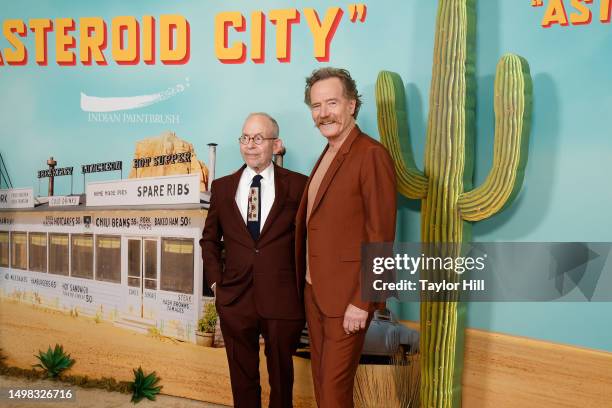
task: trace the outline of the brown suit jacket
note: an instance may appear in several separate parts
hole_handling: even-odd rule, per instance
[[[383,145],[363,133],[355,126],[336,155],[322,181],[314,202],[308,224],[306,225],[308,194],[303,194],[296,220],[296,270],[298,285],[303,286],[305,279],[305,268],[306,238],[309,243],[309,266],[314,296],[323,313],[329,317],[343,316],[349,303],[370,312],[382,305],[362,300],[360,272],[361,250],[362,244],[373,242],[393,242],[395,237],[396,213],[396,185],[393,161]],[[328,147],[326,147],[311,173],[312,177]]]
[[[209,285],[216,283],[217,302],[222,305],[228,305],[239,297],[252,283],[257,311],[261,317],[272,319],[300,319],[304,317],[303,306],[296,281],[294,251],[295,229],[295,216],[308,177],[274,165],[275,189],[275,200],[263,227],[258,241],[254,241],[250,234],[235,202],[235,195],[244,166],[236,172],[213,181],[211,188],[211,202],[200,243],[202,250],[204,276]],[[221,252],[224,243],[226,253],[225,264],[221,259]]]

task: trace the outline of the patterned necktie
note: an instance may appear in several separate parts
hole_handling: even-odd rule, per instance
[[[262,176],[258,174],[254,176],[249,190],[247,216],[247,227],[254,240],[257,241],[260,235],[261,211],[261,182]]]

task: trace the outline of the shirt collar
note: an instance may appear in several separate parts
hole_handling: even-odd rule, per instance
[[[274,164],[270,163],[266,169],[259,173],[262,177],[262,182],[267,183],[274,181]],[[257,174],[253,169],[246,165],[243,175],[245,179],[250,183],[255,175]]]

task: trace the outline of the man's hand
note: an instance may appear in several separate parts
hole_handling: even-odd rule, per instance
[[[368,316],[368,312],[357,307],[351,304],[349,304],[346,309],[344,316],[343,325],[344,330],[347,335],[353,333],[355,333],[362,329],[365,329]]]

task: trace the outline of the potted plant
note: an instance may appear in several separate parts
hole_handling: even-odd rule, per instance
[[[213,346],[216,325],[218,317],[214,302],[210,302],[205,305],[204,312],[203,316],[199,319],[198,324],[198,330],[196,333],[196,341],[198,345],[209,347]]]

